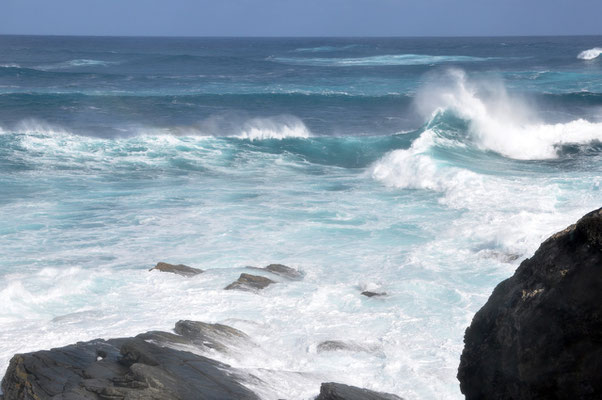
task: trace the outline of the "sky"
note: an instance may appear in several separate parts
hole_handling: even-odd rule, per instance
[[[483,36],[518,35],[602,35],[602,0],[319,0],[0,0],[0,34],[28,34],[142,36]]]

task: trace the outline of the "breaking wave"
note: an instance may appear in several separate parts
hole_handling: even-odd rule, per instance
[[[581,52],[577,57],[578,58],[584,60],[592,60],[598,58],[602,52],[602,48],[600,48],[596,47],[596,48],[589,49]]]

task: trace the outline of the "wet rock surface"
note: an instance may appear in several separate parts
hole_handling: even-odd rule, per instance
[[[303,278],[303,274],[299,271],[293,268],[280,264],[271,264],[263,268],[253,267],[248,267],[248,268],[257,270],[261,270],[269,272],[275,275],[291,280],[300,280]]]
[[[20,399],[132,399],[183,399],[259,399],[256,395],[240,383],[246,378],[243,374],[227,365],[190,352],[178,350],[166,345],[188,341],[187,337],[164,332],[162,345],[142,339],[145,334],[132,338],[88,341],[50,350],[16,355],[12,358],[2,383],[2,388],[5,400]]]
[[[327,383],[322,383],[319,396],[314,400],[403,400],[402,398],[392,394],[378,392],[337,383],[329,382]]]
[[[263,289],[271,284],[276,283],[276,282],[266,277],[242,273],[238,279],[238,280],[232,283],[225,287],[225,290],[233,290],[254,291]]]
[[[163,272],[167,272],[189,277],[205,272],[200,269],[194,268],[181,264],[176,265],[163,262],[159,262],[156,266],[150,269],[149,271],[157,270]]]
[[[468,399],[602,399],[602,300],[602,208],[586,215],[575,224],[547,239],[530,259],[523,261],[513,276],[498,285],[483,308],[477,312],[464,337],[465,346],[458,372],[461,389]]]

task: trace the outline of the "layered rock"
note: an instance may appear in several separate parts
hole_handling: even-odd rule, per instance
[[[241,384],[245,376],[227,365],[200,355],[174,348],[181,344],[193,342],[199,336],[194,334],[184,336],[165,332],[152,332],[132,338],[88,341],[50,350],[17,355],[12,358],[2,383],[2,389],[5,400],[27,399],[45,400],[50,399],[125,399],[130,400],[155,399],[159,400],[228,399],[258,400],[258,396]],[[161,338],[160,346],[148,337]],[[182,321],[178,324],[186,324],[192,321]]]
[[[575,224],[547,239],[530,259],[523,261],[513,276],[498,285],[485,305],[475,316],[465,335],[465,344],[458,373],[461,389],[468,399],[597,399],[602,397],[602,208],[586,215]]]

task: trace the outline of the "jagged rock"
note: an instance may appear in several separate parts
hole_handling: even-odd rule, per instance
[[[330,382],[328,383],[322,383],[319,396],[314,400],[403,400],[402,398],[392,394],[378,392],[337,383]]]
[[[602,397],[602,208],[586,215],[575,224],[545,240],[532,257],[522,262],[513,276],[498,285],[485,305],[477,313],[465,334],[465,344],[458,373],[461,389],[468,399],[598,399]]]
[[[246,290],[244,291],[260,290],[266,287],[275,282],[265,277],[242,273],[238,279],[238,280],[232,283],[225,288],[225,290]]]
[[[89,341],[50,350],[16,355],[12,358],[2,384],[5,400],[30,399],[42,400],[51,399],[118,399],[131,400],[154,399],[158,400],[229,399],[259,400],[257,396],[240,383],[244,379],[244,375],[224,364],[199,355],[166,346],[171,343],[166,339],[161,345],[143,340],[141,336],[134,338]],[[164,338],[180,336],[166,333]]]
[[[367,291],[363,291],[361,294],[368,297],[380,297],[385,296],[388,294],[385,292],[379,292]]]
[[[164,262],[160,262],[155,266],[148,271],[158,270],[162,272],[168,272],[188,277],[196,275],[201,273],[205,271],[200,269],[194,268],[181,264],[176,265],[170,264]]]
[[[299,280],[303,278],[303,274],[299,271],[293,268],[280,264],[271,264],[263,268],[253,267],[248,267],[248,268],[267,271],[273,274],[292,280]]]

